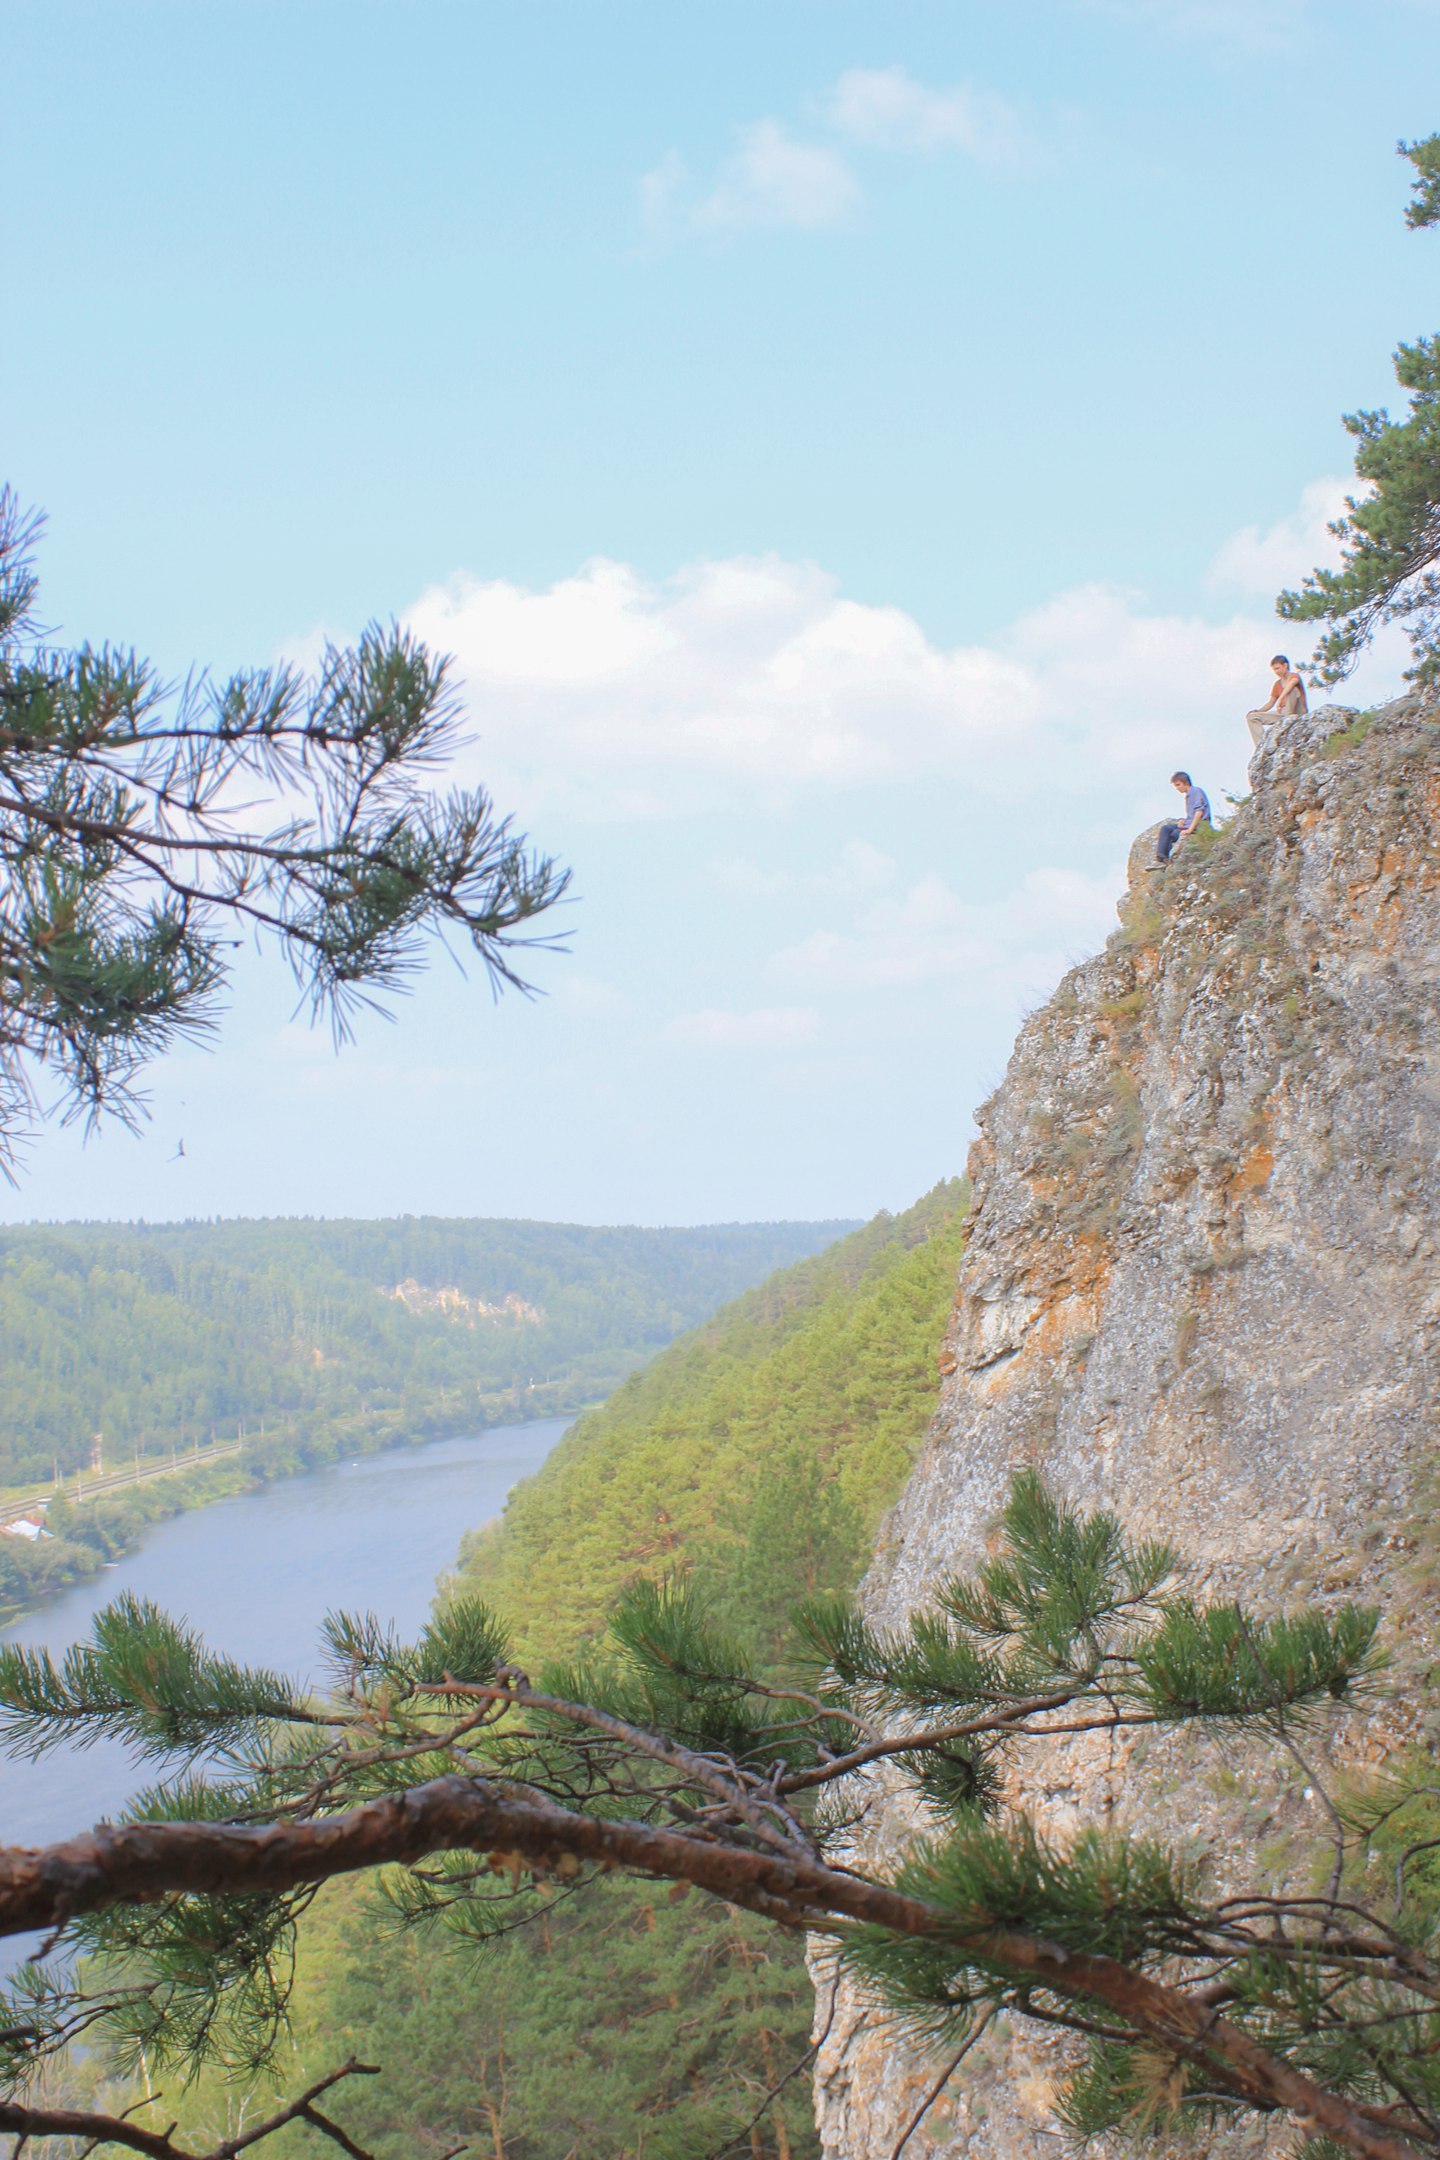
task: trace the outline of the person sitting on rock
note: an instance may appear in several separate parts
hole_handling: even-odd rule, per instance
[[[1188,772],[1178,771],[1171,775],[1172,785],[1185,797],[1185,812],[1183,821],[1167,821],[1160,825],[1157,838],[1155,869],[1168,862],[1179,843],[1196,833],[1202,824],[1208,826],[1211,821],[1210,805],[1205,791],[1194,783]]]
[[[1301,676],[1292,668],[1287,656],[1280,654],[1272,658],[1271,665],[1275,680],[1269,697],[1264,705],[1247,713],[1246,718],[1253,741],[1257,747],[1263,742],[1267,724],[1274,720],[1308,711],[1306,693]]]

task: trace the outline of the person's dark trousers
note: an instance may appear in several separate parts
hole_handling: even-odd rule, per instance
[[[1169,821],[1161,824],[1157,836],[1156,853],[1158,862],[1167,862],[1179,841],[1181,830],[1180,823],[1173,821]]]

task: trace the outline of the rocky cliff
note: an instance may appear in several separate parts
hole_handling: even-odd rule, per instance
[[[933,1582],[979,1555],[1014,1466],[1032,1463],[1075,1502],[1113,1506],[1132,1527],[1176,1539],[1212,1589],[1242,1585],[1260,1605],[1302,1595],[1379,1595],[1409,1623],[1408,1662],[1432,1653],[1421,1564],[1429,1550],[1440,1354],[1440,722],[1405,701],[1371,716],[1326,710],[1287,721],[1255,755],[1251,796],[1220,834],[1152,875],[1138,842],[1118,933],[1024,1025],[1000,1090],[978,1113],[972,1221],[942,1366],[945,1392],[922,1457],[884,1532],[865,1593],[872,1618],[889,1622],[923,1605]],[[1289,1866],[1319,1805],[1311,1792],[1277,1774],[1237,1800],[1233,1773],[1153,1737],[1125,1751],[1072,1740],[1026,1766],[1023,1796],[1051,1830],[1109,1810],[1210,1850],[1219,1864]],[[911,2134],[906,2154],[1052,2160],[1058,2148],[1051,2102],[1065,2049],[999,2029]],[[941,2067],[842,1991],[817,2063],[818,2118],[830,2160],[888,2160]],[[1374,1753],[1407,1713],[1394,1707],[1340,1738],[1352,1754]],[[866,1832],[873,1854],[903,1842],[907,1824],[882,1800]]]

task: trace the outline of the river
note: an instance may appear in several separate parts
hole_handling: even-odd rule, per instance
[[[412,1638],[427,1618],[438,1575],[453,1565],[462,1533],[498,1515],[512,1485],[537,1470],[569,1422],[554,1418],[390,1451],[270,1484],[259,1491],[194,1510],[152,1527],[136,1552],[1,1630],[0,1639],[49,1649],[56,1656],[88,1633],[94,1614],[124,1590],[146,1598],[195,1627],[215,1650],[307,1680],[318,1671],[318,1628],[331,1608],[372,1611]],[[85,1749],[61,1748],[34,1763],[0,1760],[0,1843],[45,1843],[91,1825],[156,1776],[154,1765],[136,1766],[118,1742]],[[14,1962],[14,1943],[0,1951],[0,1970]]]

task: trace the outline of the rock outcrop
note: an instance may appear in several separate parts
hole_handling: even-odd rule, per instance
[[[1283,722],[1251,763],[1252,795],[1222,832],[1150,874],[1138,843],[1120,929],[1022,1028],[1002,1088],[979,1113],[971,1228],[945,1351],[942,1404],[905,1494],[886,1525],[865,1594],[872,1619],[892,1622],[923,1606],[934,1583],[979,1556],[1015,1465],[1034,1464],[1073,1502],[1114,1507],[1134,1530],[1173,1537],[1212,1590],[1243,1586],[1254,1602],[1361,1594],[1408,1606],[1412,1656],[1432,1655],[1416,1559],[1430,1537],[1427,1478],[1440,1420],[1440,722],[1405,700],[1370,717],[1326,710]],[[1023,1797],[1052,1831],[1109,1809],[1235,1860],[1304,1836],[1318,1803],[1292,1779],[1253,1789],[1247,1809],[1195,1749],[1152,1739],[1126,1752],[1075,1740],[1026,1765]],[[995,2034],[909,2137],[906,2154],[1054,2160],[1052,2099],[1066,2049],[1014,2030]],[[843,1990],[818,2058],[816,2101],[828,2160],[888,2160],[938,2070]],[[871,1856],[903,1843],[907,1825],[893,1803],[871,1817]],[[1352,1753],[1374,1752],[1389,1713],[1341,1738]]]

